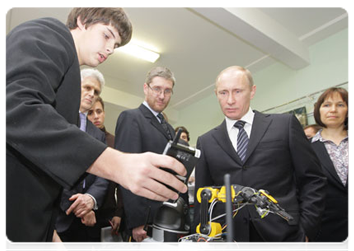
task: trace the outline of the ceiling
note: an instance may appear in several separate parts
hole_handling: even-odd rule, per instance
[[[159,59],[154,63],[147,62],[116,52],[103,64],[98,67],[106,79],[106,86],[103,92],[107,113],[114,113],[113,118],[106,127],[114,130],[114,124],[119,112],[125,109],[136,108],[142,101],[144,97],[143,88],[146,73],[155,66],[166,66],[173,71],[177,80],[169,107],[166,111],[170,119],[176,123],[178,116],[178,111],[210,95],[213,91],[214,80],[221,70],[231,65],[240,65],[250,69],[254,73],[267,67],[275,62],[279,62],[294,70],[301,69],[311,64],[309,53],[310,46],[348,27],[348,14],[344,9],[338,8],[125,8],[133,24],[133,40],[138,40],[154,46],[161,55]],[[48,16],[57,18],[65,23],[70,8],[14,8],[9,11],[7,17],[7,31],[27,20]]]

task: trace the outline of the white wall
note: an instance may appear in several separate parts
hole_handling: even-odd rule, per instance
[[[295,71],[280,63],[276,63],[269,67],[259,72],[253,74],[255,84],[257,87],[256,95],[251,104],[252,109],[262,111],[279,106],[288,102],[333,86],[348,82],[348,30],[346,29],[310,47],[310,56],[311,64],[305,68]],[[221,111],[215,95],[211,90],[210,96],[180,111],[178,121],[172,125],[177,126],[183,125],[189,130],[191,139],[190,144],[194,147],[198,137],[221,123],[224,117]],[[294,106],[300,107],[304,105],[300,102],[291,104]],[[311,108],[310,100],[305,100],[307,107]],[[284,106],[276,112],[282,109],[287,109],[291,107]],[[342,87],[347,88],[348,84]],[[309,122],[313,122],[310,118]]]

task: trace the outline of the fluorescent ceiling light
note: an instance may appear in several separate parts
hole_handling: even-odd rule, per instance
[[[154,63],[160,56],[158,53],[140,45],[133,41],[122,47],[118,48],[117,49],[117,50],[122,52],[147,61]]]

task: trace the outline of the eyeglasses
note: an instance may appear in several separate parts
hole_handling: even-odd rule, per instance
[[[151,87],[149,83],[148,86],[152,91],[153,91],[155,95],[159,95],[163,92],[165,96],[171,96],[173,94],[173,90],[171,89],[167,89],[163,90],[159,87]]]

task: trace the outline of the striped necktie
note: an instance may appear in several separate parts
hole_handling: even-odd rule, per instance
[[[243,163],[244,161],[246,156],[249,139],[247,134],[245,130],[244,131],[244,126],[246,122],[240,120],[235,123],[234,126],[239,129],[239,132],[237,138],[237,152]]]

